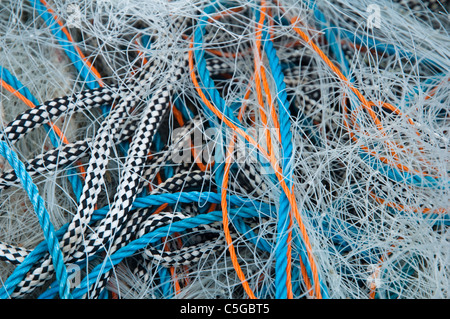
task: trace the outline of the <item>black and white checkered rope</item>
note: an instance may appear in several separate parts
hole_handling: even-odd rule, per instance
[[[57,148],[38,155],[34,158],[26,163],[26,168],[32,177],[36,176],[42,173],[47,173],[67,165],[71,165],[82,158],[89,155],[89,153],[92,148],[92,138],[87,138],[84,140],[67,144],[63,144]],[[178,141],[170,146],[170,151],[168,146],[160,153],[154,154],[152,162],[146,169],[145,177],[154,176],[154,172],[166,160],[170,160],[171,156],[180,150],[182,139],[193,127],[195,122],[190,121],[180,130],[174,138]],[[2,173],[0,177],[0,189],[2,189],[19,184],[16,174],[13,170],[9,170]],[[117,133],[117,138],[115,138],[115,143],[119,143],[132,137],[136,129],[136,123],[132,122],[123,127],[121,131]],[[168,154],[163,153],[164,151]]]
[[[12,121],[6,125],[1,135],[1,139],[13,144],[25,135],[35,129],[43,125],[56,120],[63,115],[67,116],[73,113],[83,111],[102,106],[112,106],[118,100],[126,98],[128,93],[135,91],[139,92],[148,89],[150,77],[158,70],[158,65],[147,63],[144,67],[136,72],[132,78],[122,85],[112,85],[94,89],[90,89],[75,93],[71,95],[60,97],[47,101],[40,105],[26,111],[20,114]]]
[[[245,188],[247,194],[251,194],[254,193],[254,196],[260,198],[268,195],[269,186],[265,180],[261,176],[261,172],[262,168],[256,163],[251,163],[247,161],[242,162],[242,167],[238,173],[238,178],[245,182],[240,185]],[[258,166],[259,172],[256,170],[258,169],[254,166]],[[233,183],[233,181],[230,182]]]
[[[135,238],[136,230],[140,227],[142,227],[142,223],[146,224],[150,232],[162,226],[168,225],[172,222],[178,221],[188,217],[187,215],[179,212],[161,212],[157,214],[152,214],[152,210],[148,208],[143,209],[139,209],[132,214],[136,217],[135,218],[129,219],[127,223],[121,228],[120,233],[114,244],[114,246],[107,250],[108,255],[125,246],[130,240]],[[85,297],[88,297],[94,299],[99,296],[99,295],[110,279],[113,272],[112,270],[103,274],[98,278]]]
[[[132,108],[137,107],[142,103],[147,93],[147,89],[155,82],[156,78],[152,72],[155,71],[158,65],[154,60],[150,60],[144,68],[147,72],[137,74],[136,80],[129,80],[129,90],[112,110],[107,117],[102,123],[95,137],[91,157],[86,172],[86,176],[77,212],[69,226],[67,231],[63,238],[61,243],[63,252],[67,254],[71,254],[76,246],[81,242],[81,234],[84,233],[92,215],[98,196],[104,183],[104,177],[113,141],[112,137],[118,132],[120,128],[119,123],[128,115]]]
[[[175,252],[171,253],[164,252],[160,254],[154,250],[149,250],[148,255],[153,257],[164,265],[168,267],[175,265],[185,264],[183,265],[191,264],[199,260],[205,251],[213,249],[215,247],[221,247],[223,243],[216,241],[216,245],[212,246],[212,242],[206,242],[202,244],[198,244],[196,247],[184,248],[178,253],[181,254],[177,257]],[[164,192],[167,190],[176,191],[184,187],[190,187],[194,185],[199,186],[200,181],[204,182],[206,178],[211,176],[200,171],[195,172],[185,172],[166,181],[166,187],[162,183],[159,189],[154,190],[153,193]],[[146,225],[154,225],[154,217],[147,219],[145,213],[141,212],[147,209],[143,209],[135,212],[134,211],[133,218],[129,219],[125,227],[122,228],[121,233],[114,248],[107,251],[109,252],[114,251],[127,244],[138,227],[142,227]],[[92,298],[106,285],[108,277],[104,279],[99,279],[96,285],[97,289],[88,296]],[[122,235],[125,239],[119,239]],[[185,181],[193,181],[189,183]]]
[[[106,218],[102,220],[97,228],[89,237],[83,249],[79,250],[72,255],[75,259],[82,258],[85,254],[89,255],[108,241],[112,239],[118,226],[123,222],[134,201],[135,197],[141,192],[143,184],[141,178],[154,136],[164,115],[169,108],[170,97],[173,93],[173,85],[180,79],[186,65],[174,63],[178,66],[172,72],[168,72],[167,76],[169,83],[167,86],[159,89],[153,94],[141,119],[141,122],[130,146],[129,151],[120,179],[120,183],[114,198],[114,201]]]
[[[217,76],[223,74],[233,74],[235,70],[235,67],[229,63],[227,63],[221,59],[214,57],[213,58],[207,59],[206,62],[206,67],[212,77]]]
[[[68,96],[56,98],[24,112],[17,116],[16,119],[7,124],[2,133],[2,139],[8,141],[12,144],[16,142],[22,137],[33,130],[43,125],[56,120],[63,115],[68,115],[77,112],[107,105],[112,105],[116,99],[120,98],[120,90],[116,87],[112,86],[95,89],[90,89]]]
[[[50,172],[62,167],[73,164],[77,161],[86,156],[90,151],[92,147],[92,138],[87,138],[84,140],[67,144],[63,144],[57,148],[48,151],[37,156],[25,164],[27,171],[31,177],[39,176],[37,175]],[[15,173],[13,170],[9,170],[2,173],[0,177],[0,189],[6,188],[18,184],[19,182]],[[130,123],[119,132],[114,139],[114,143],[119,143],[130,138],[133,134],[136,128],[135,123]]]
[[[100,128],[97,133],[93,143],[91,157],[86,172],[86,177],[80,199],[78,209],[67,231],[62,240],[63,252],[70,254],[75,246],[80,242],[82,233],[84,233],[86,225],[89,223],[98,196],[104,183],[104,176],[108,162],[109,157],[113,143],[112,136],[114,136],[118,130],[117,121],[121,118],[125,117],[131,108],[137,105],[135,99],[138,95],[134,92],[130,92],[129,99],[124,100],[111,111],[106,119],[102,123]]]
[[[156,189],[152,190],[151,195],[167,192],[176,192],[185,189],[201,188],[204,183],[209,181],[210,177],[209,172],[195,171],[178,173],[160,184]],[[146,216],[139,209],[136,212],[129,214],[128,219],[126,215],[121,223],[126,225],[118,232],[119,234],[112,245],[108,250],[108,253],[111,254],[127,244],[140,226],[148,224],[144,217]],[[109,271],[101,276],[101,277],[91,289],[90,297],[95,296],[99,294],[107,283],[113,271]]]
[[[129,210],[136,194],[141,191],[139,185],[140,174],[136,171],[125,170],[125,183],[118,184],[122,188],[115,198],[115,203],[121,205],[112,207],[108,217],[103,219],[84,244],[75,249],[77,245],[81,243],[81,235],[85,233],[93,212],[97,198],[102,186],[111,144],[111,131],[116,132],[119,119],[124,118],[131,107],[136,106],[136,100],[141,99],[144,88],[149,83],[145,83],[134,87],[135,91],[130,92],[122,102],[116,106],[102,124],[97,134],[91,159],[88,166],[86,178],[78,210],[61,242],[62,250],[69,259],[67,263],[94,253],[103,246],[105,241],[109,240],[111,235],[122,220],[124,215],[124,210]],[[147,113],[142,115],[140,126],[134,138],[135,146],[132,142],[125,167],[143,169],[150,147],[151,139],[156,131],[164,112],[168,109],[169,95],[167,86],[153,95],[147,107]],[[19,294],[30,293],[32,288],[49,278],[53,270],[48,258],[41,263],[41,267],[35,268],[32,275],[18,285],[16,290]],[[178,64],[173,76],[175,82],[181,78],[181,73],[187,62]],[[130,188],[133,183],[137,187]],[[146,78],[150,82],[150,77]],[[128,175],[133,177],[128,179]],[[169,72],[168,77],[172,76]],[[131,196],[132,200],[127,197]]]
[[[210,173],[207,171],[203,172],[199,170],[192,171],[187,171],[181,172],[169,178],[161,184],[152,186],[155,188],[151,191],[150,195],[157,194],[164,192],[175,192],[184,189],[200,188],[203,184],[208,182],[208,185],[211,177]]]
[[[50,262],[49,264],[46,264],[43,268],[43,273],[45,273],[47,271],[51,271],[52,266]],[[39,279],[35,280],[38,282],[40,282],[39,286],[44,282],[46,282]],[[31,287],[34,285],[32,284],[25,284],[24,287]],[[177,183],[176,181],[173,185],[180,185],[179,179]],[[155,165],[152,167],[159,167],[159,165]],[[188,259],[187,257],[186,261]],[[159,157],[162,158],[164,157]]]

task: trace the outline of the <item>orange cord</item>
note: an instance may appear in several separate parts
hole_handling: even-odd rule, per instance
[[[246,139],[251,144],[259,150],[263,156],[269,159],[276,176],[279,181],[281,186],[287,197],[293,210],[294,216],[298,224],[299,229],[303,237],[313,276],[314,283],[314,287],[316,294],[316,298],[320,299],[322,298],[321,293],[316,263],[314,261],[312,249],[306,229],[298,210],[295,197],[293,193],[287,186],[281,173],[281,170],[277,162],[271,161],[269,155],[253,138],[238,127],[221,113],[207,98],[202,91],[196,78],[195,74],[193,58],[193,40],[191,37],[189,55],[189,62],[190,76],[198,94],[207,107],[221,120],[238,134]]]
[[[268,122],[264,105],[263,94],[261,88],[261,77],[263,72],[264,72],[261,61],[262,59],[260,47],[261,47],[262,30],[262,26],[264,23],[265,17],[264,13],[266,8],[264,6],[261,11],[260,19],[256,26],[256,48],[257,54],[254,55],[254,64],[255,68],[254,75],[256,87],[256,94],[258,102],[260,106],[260,115],[261,119],[264,129],[266,138],[266,142],[269,155],[273,156],[271,136],[268,127]],[[271,101],[271,96],[270,92],[265,91],[268,93],[268,100]],[[272,116],[274,116],[274,112],[272,112]]]
[[[252,299],[257,299],[249,285],[241,268],[238,262],[236,254],[230,233],[229,226],[227,206],[227,191],[229,176],[229,172],[231,164],[230,158],[232,154],[234,147],[236,134],[233,134],[229,145],[227,149],[226,161],[225,165],[221,191],[221,204],[223,215],[223,224],[224,232],[233,266],[239,278],[244,289],[248,295]],[[245,103],[243,103],[238,117],[242,117],[242,113],[245,108]]]

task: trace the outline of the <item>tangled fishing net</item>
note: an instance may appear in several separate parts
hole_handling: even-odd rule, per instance
[[[392,0],[274,1],[132,0],[8,0],[0,2],[0,139],[0,294],[2,298],[270,298],[381,298],[449,298],[450,233],[449,228],[450,22],[448,1]]]

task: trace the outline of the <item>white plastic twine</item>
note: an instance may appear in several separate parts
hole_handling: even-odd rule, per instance
[[[450,237],[448,228],[449,198],[449,134],[450,72],[448,2],[426,1],[316,1],[277,1],[266,3],[271,15],[269,26],[287,87],[291,118],[293,185],[296,202],[310,240],[321,281],[330,298],[448,298]],[[187,56],[190,38],[209,1],[88,0],[78,1],[55,0],[47,3],[68,28],[77,45],[99,72],[105,86],[131,87],[129,80],[143,66],[143,57],[159,57],[154,74],[155,84],[145,88],[147,97],[167,85],[166,68],[176,58]],[[0,66],[10,71],[41,103],[87,89],[86,85],[48,26],[36,13],[28,0],[11,1],[0,4]],[[232,4],[219,4],[220,11],[233,8],[232,14],[210,19],[203,35],[210,75],[227,106],[237,117],[241,103],[247,105],[241,123],[260,145],[267,146],[254,82],[255,26],[255,9],[260,9],[260,3],[234,0]],[[120,262],[109,274],[107,291],[120,298],[165,298],[170,290],[175,298],[242,298],[246,296],[229,256],[227,245],[212,250],[192,265],[175,267],[176,277],[169,270],[136,255]],[[276,298],[275,274],[277,217],[247,219],[244,232],[235,224],[233,243],[238,252],[238,261],[258,297]],[[26,192],[17,184],[0,191],[0,242],[32,250],[44,239]],[[255,154],[236,147],[227,193],[272,205],[275,213],[280,206],[280,183],[258,161]],[[71,221],[77,210],[77,202],[68,175],[72,173],[66,166],[38,173],[34,178],[56,230]],[[206,108],[186,72],[175,86],[178,100],[170,104],[181,112],[185,122],[196,115],[202,120],[188,132],[203,134],[205,155],[207,128],[213,125],[222,129],[223,139],[212,139],[209,146],[225,149],[234,133]],[[93,139],[105,116],[99,108],[65,115],[55,123],[70,142]],[[112,204],[126,159],[121,145],[115,144],[110,151],[102,190],[97,199],[97,209]],[[379,130],[349,87],[299,35],[290,23],[293,17],[298,17],[298,25],[335,65],[347,76],[366,99],[372,102],[383,129]],[[26,162],[53,148],[47,131],[40,127],[12,146],[22,161]],[[0,90],[1,130],[18,115],[30,108],[2,86]],[[293,288],[298,287],[295,298],[311,297],[303,281],[297,245],[292,260]],[[158,138],[163,145],[180,126],[176,111],[170,110],[162,120]],[[160,175],[200,170],[193,161],[177,166],[166,158],[161,165]],[[208,211],[204,203],[180,204],[165,209],[196,216]],[[277,105],[276,82],[265,54],[262,60],[273,102],[264,97],[268,111],[269,101]],[[205,179],[194,191],[209,192],[221,187],[215,178],[224,169],[212,166],[211,181]],[[207,238],[206,232],[187,229],[180,235],[183,241],[197,244]],[[0,285],[4,284],[16,267],[0,259]],[[146,104],[141,104],[127,112],[127,122],[139,121]],[[164,156],[178,148],[153,145],[152,157]],[[332,45],[331,33],[348,63],[346,70]],[[272,251],[255,249],[255,242],[270,241]],[[34,290],[30,297],[37,297],[48,290],[44,284]],[[93,259],[81,273],[92,271],[101,261]],[[274,137],[274,153],[281,157],[281,141]],[[174,239],[166,238],[166,245],[174,252],[178,244]],[[157,190],[159,182],[156,178],[144,182]],[[1,158],[0,173],[12,170]],[[293,223],[293,245],[301,239]],[[89,151],[80,161],[86,169],[90,159]],[[317,10],[326,18],[326,24],[317,23]],[[104,247],[104,261],[112,254],[111,247]],[[147,48],[142,43],[142,34],[152,41]],[[359,43],[357,39],[375,39],[371,44]],[[187,187],[180,186],[179,193],[192,191]],[[368,147],[376,156],[368,155],[363,148]],[[229,53],[225,56],[214,54],[214,50]],[[418,177],[399,180],[410,173]],[[184,143],[189,155],[193,145]],[[397,162],[410,170],[403,173]],[[85,230],[90,233],[96,226],[89,225]],[[221,230],[216,240],[225,240]],[[182,283],[176,295],[175,282]]]

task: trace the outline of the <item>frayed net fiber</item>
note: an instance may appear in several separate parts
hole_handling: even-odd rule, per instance
[[[449,211],[450,42],[449,1],[443,0],[224,1],[104,0],[4,0],[0,5],[0,298],[93,298],[110,299],[229,298],[301,299],[305,298],[376,299],[449,298],[450,254]]]

